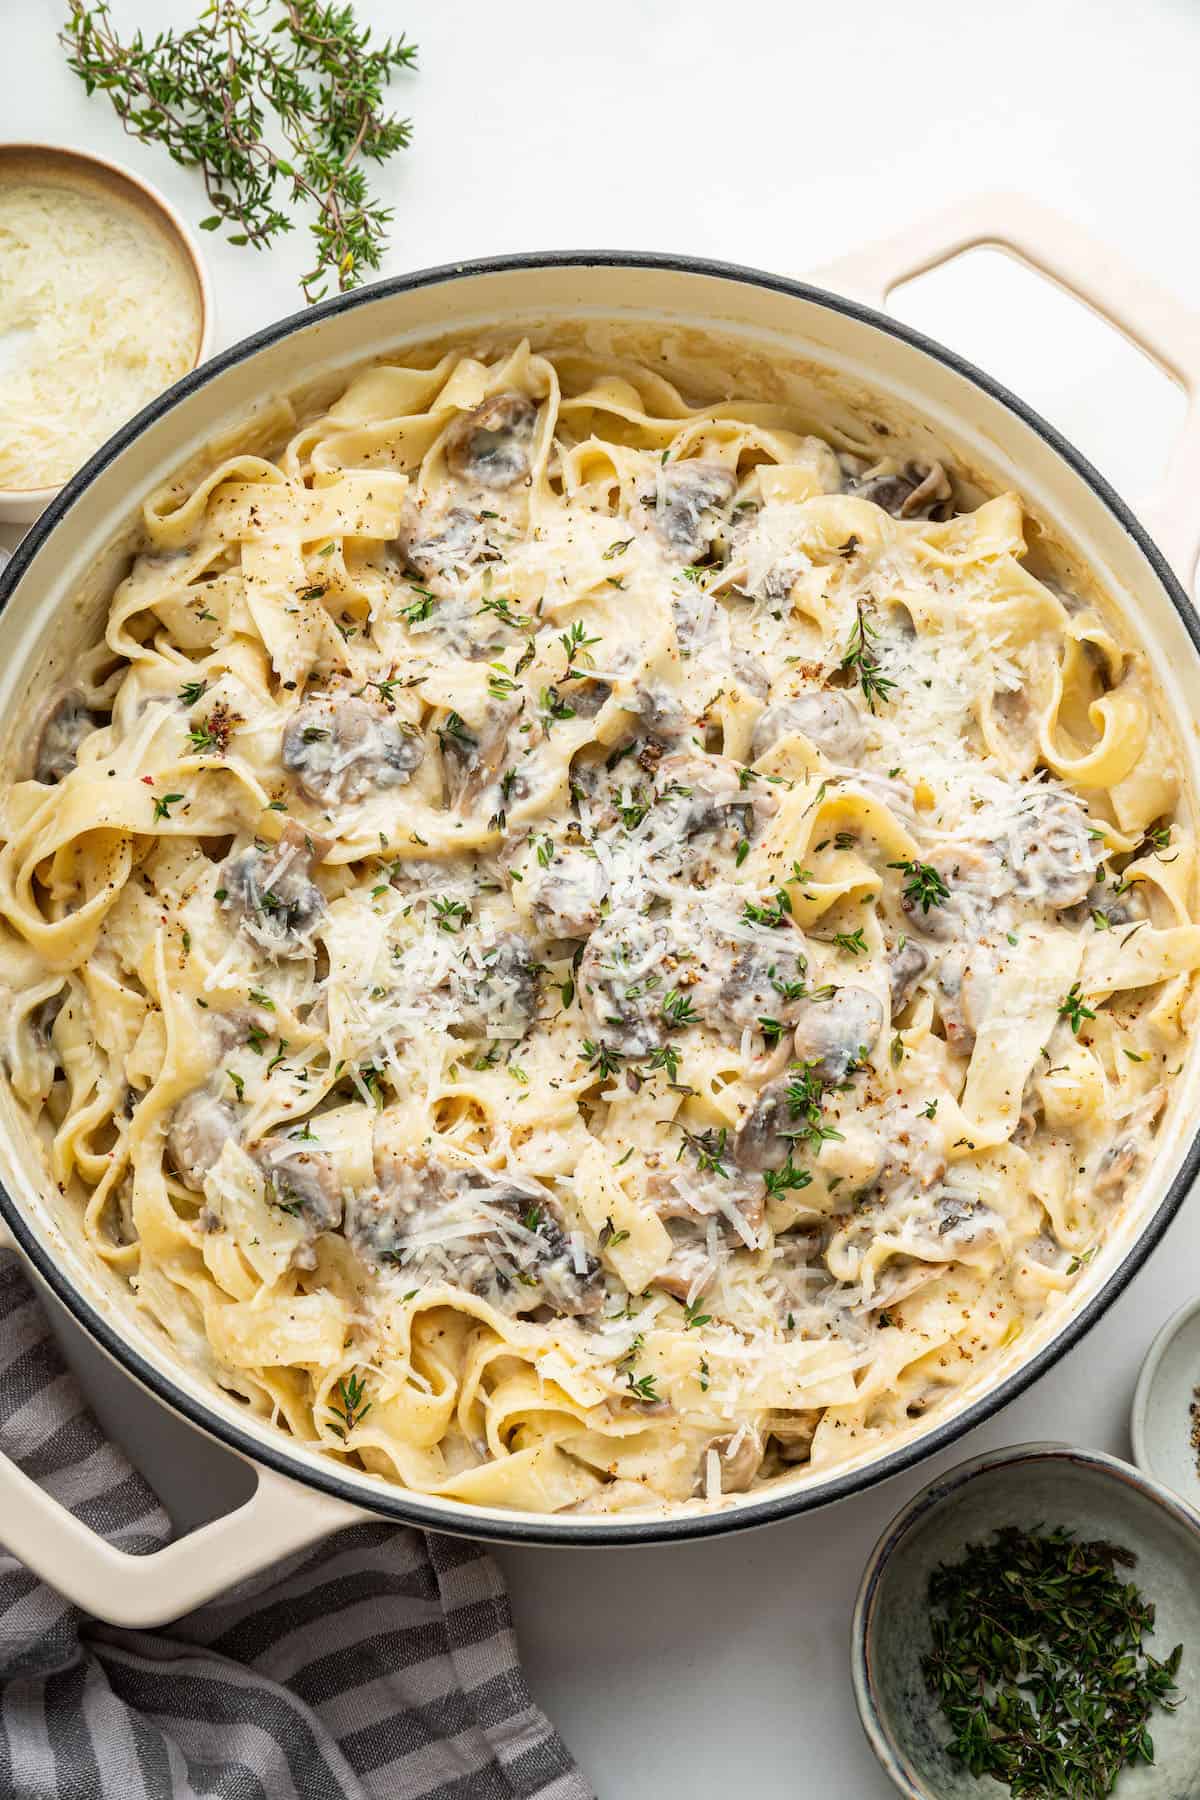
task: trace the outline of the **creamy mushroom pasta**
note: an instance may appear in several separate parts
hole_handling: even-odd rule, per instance
[[[1142,659],[1091,604],[1028,571],[1021,503],[1006,493],[965,511],[961,477],[917,456],[871,457],[813,436],[781,402],[692,406],[659,373],[520,347],[506,356],[370,369],[266,458],[246,452],[148,502],[144,546],[113,597],[105,638],[47,707],[30,778],[10,788],[0,876],[9,1068],[63,1188],[80,1194],[88,1242],[193,1365],[300,1440],[424,1493],[543,1511],[700,1503],[892,1443],[990,1372],[1044,1309],[1061,1306],[1137,1178],[1182,1049],[1200,940],[1176,759]]]

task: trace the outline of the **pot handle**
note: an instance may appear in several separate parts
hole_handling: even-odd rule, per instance
[[[258,1487],[244,1505],[147,1555],[128,1554],[95,1533],[12,1462],[0,1456],[0,1543],[49,1585],[90,1615],[122,1627],[154,1627],[174,1619],[292,1553],[368,1516],[357,1507],[314,1492],[255,1463]]]
[[[56,1591],[89,1614],[119,1627],[154,1627],[178,1617],[285,1556],[368,1516],[362,1509],[315,1492],[256,1463],[257,1489],[242,1506],[147,1555],[128,1554],[92,1531],[8,1458],[0,1455],[0,1543]],[[0,1248],[17,1248],[11,1234],[0,1220]]]
[[[903,282],[939,266],[970,249],[987,246],[1004,250],[1075,297],[1122,333],[1183,390],[1189,402],[1185,422],[1161,486],[1141,509],[1144,521],[1190,595],[1200,543],[1200,314],[1134,271],[1116,253],[1070,221],[1022,194],[1001,192],[968,197],[891,236],[815,270],[807,279],[881,310],[891,292]]]
[[[0,1457],[0,1542],[41,1579],[88,1614],[120,1627],[154,1627],[174,1619],[292,1553],[368,1516],[361,1509],[314,1492],[255,1463],[258,1487],[244,1505],[147,1555],[128,1554],[95,1533],[7,1458]]]
[[[363,1509],[316,1492],[252,1462],[257,1478],[256,1491],[239,1507],[148,1554],[128,1554],[94,1532],[9,1459],[0,1454],[0,1543],[51,1587],[88,1614],[120,1627],[154,1627],[177,1618],[246,1578],[264,1570],[287,1555],[369,1516]],[[5,1223],[0,1219],[0,1248],[18,1249]]]

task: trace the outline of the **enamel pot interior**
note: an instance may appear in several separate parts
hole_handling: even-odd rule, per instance
[[[611,355],[637,353],[709,399],[719,390],[772,399],[786,392],[810,413],[814,429],[852,415],[880,420],[911,445],[947,455],[983,492],[1017,488],[1033,521],[1037,556],[1079,587],[1091,583],[1148,653],[1178,734],[1188,788],[1200,790],[1200,747],[1189,698],[1200,692],[1197,625],[1182,591],[1133,517],[1086,461],[1014,397],[945,351],[886,318],[817,290],[749,270],[649,256],[582,254],[519,257],[424,272],[337,299],[250,338],[184,379],[101,449],[28,533],[0,582],[0,749],[7,771],[23,771],[32,713],[47,689],[68,676],[74,654],[99,635],[107,597],[127,564],[142,498],[207,455],[230,433],[254,439],[255,413],[279,395],[310,403],[334,396],[356,365],[446,339],[487,352],[527,332],[536,343],[564,336]],[[857,1491],[943,1447],[1025,1388],[1098,1319],[1161,1237],[1196,1172],[1197,1050],[1191,1047],[1143,1183],[1073,1291],[1016,1345],[989,1381],[964,1390],[956,1409],[830,1472],[804,1472],[757,1494],[728,1499],[719,1510],[640,1518],[552,1517],[476,1509],[415,1495],[307,1452],[247,1412],[201,1372],[182,1365],[155,1327],[139,1319],[126,1288],[81,1251],[76,1202],[59,1194],[6,1084],[0,1085],[0,1209],[36,1270],[104,1349],[167,1404],[233,1448],[301,1481],[407,1522],[486,1538],[563,1543],[661,1541],[718,1532],[784,1517]]]

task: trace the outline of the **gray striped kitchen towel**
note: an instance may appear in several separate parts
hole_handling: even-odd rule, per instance
[[[83,1616],[0,1549],[0,1795],[6,1800],[472,1800],[589,1800],[590,1791],[560,1739],[530,1698],[518,1661],[506,1591],[494,1561],[474,1545],[378,1523],[364,1523],[301,1553],[160,1631],[119,1630]],[[153,1550],[167,1539],[170,1524],[149,1488],[101,1433],[85,1406],[15,1255],[0,1250],[0,1448],[92,1528],[131,1553]]]

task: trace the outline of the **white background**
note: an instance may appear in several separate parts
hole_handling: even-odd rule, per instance
[[[955,197],[995,186],[1024,189],[1093,229],[1149,275],[1200,305],[1200,239],[1196,210],[1200,12],[1192,0],[963,0],[951,7],[892,0],[813,5],[810,0],[609,0],[600,8],[546,0],[358,0],[359,16],[420,43],[421,70],[397,82],[396,105],[415,120],[415,144],[381,178],[397,215],[384,273],[493,252],[596,245],[693,252],[798,274]],[[848,1614],[864,1557],[888,1517],[935,1469],[929,1466],[833,1510],[739,1538],[656,1551],[502,1551],[531,1683],[605,1800],[713,1800],[730,1792],[765,1800],[883,1800],[890,1791],[860,1734],[847,1677]],[[983,256],[902,297],[898,308],[1006,379],[1077,438],[1134,501],[1162,466],[1174,399],[1085,315],[1044,300],[1027,279]],[[993,1445],[1053,1436],[1128,1454],[1127,1411],[1139,1361],[1155,1329],[1195,1288],[1200,1212],[1193,1202],[1143,1275],[1095,1333],[1027,1397],[943,1458],[942,1466]],[[195,220],[207,213],[197,181],[156,150],[127,141],[102,97],[88,101],[57,49],[58,0],[0,0],[0,127],[8,137],[73,143],[126,160]],[[220,1512],[244,1481],[239,1466],[168,1416],[67,1333],[105,1418],[185,1523]],[[307,247],[300,232],[265,258],[205,238],[218,295],[220,345],[295,308]],[[153,29],[193,17],[200,0],[112,0],[118,24]]]

